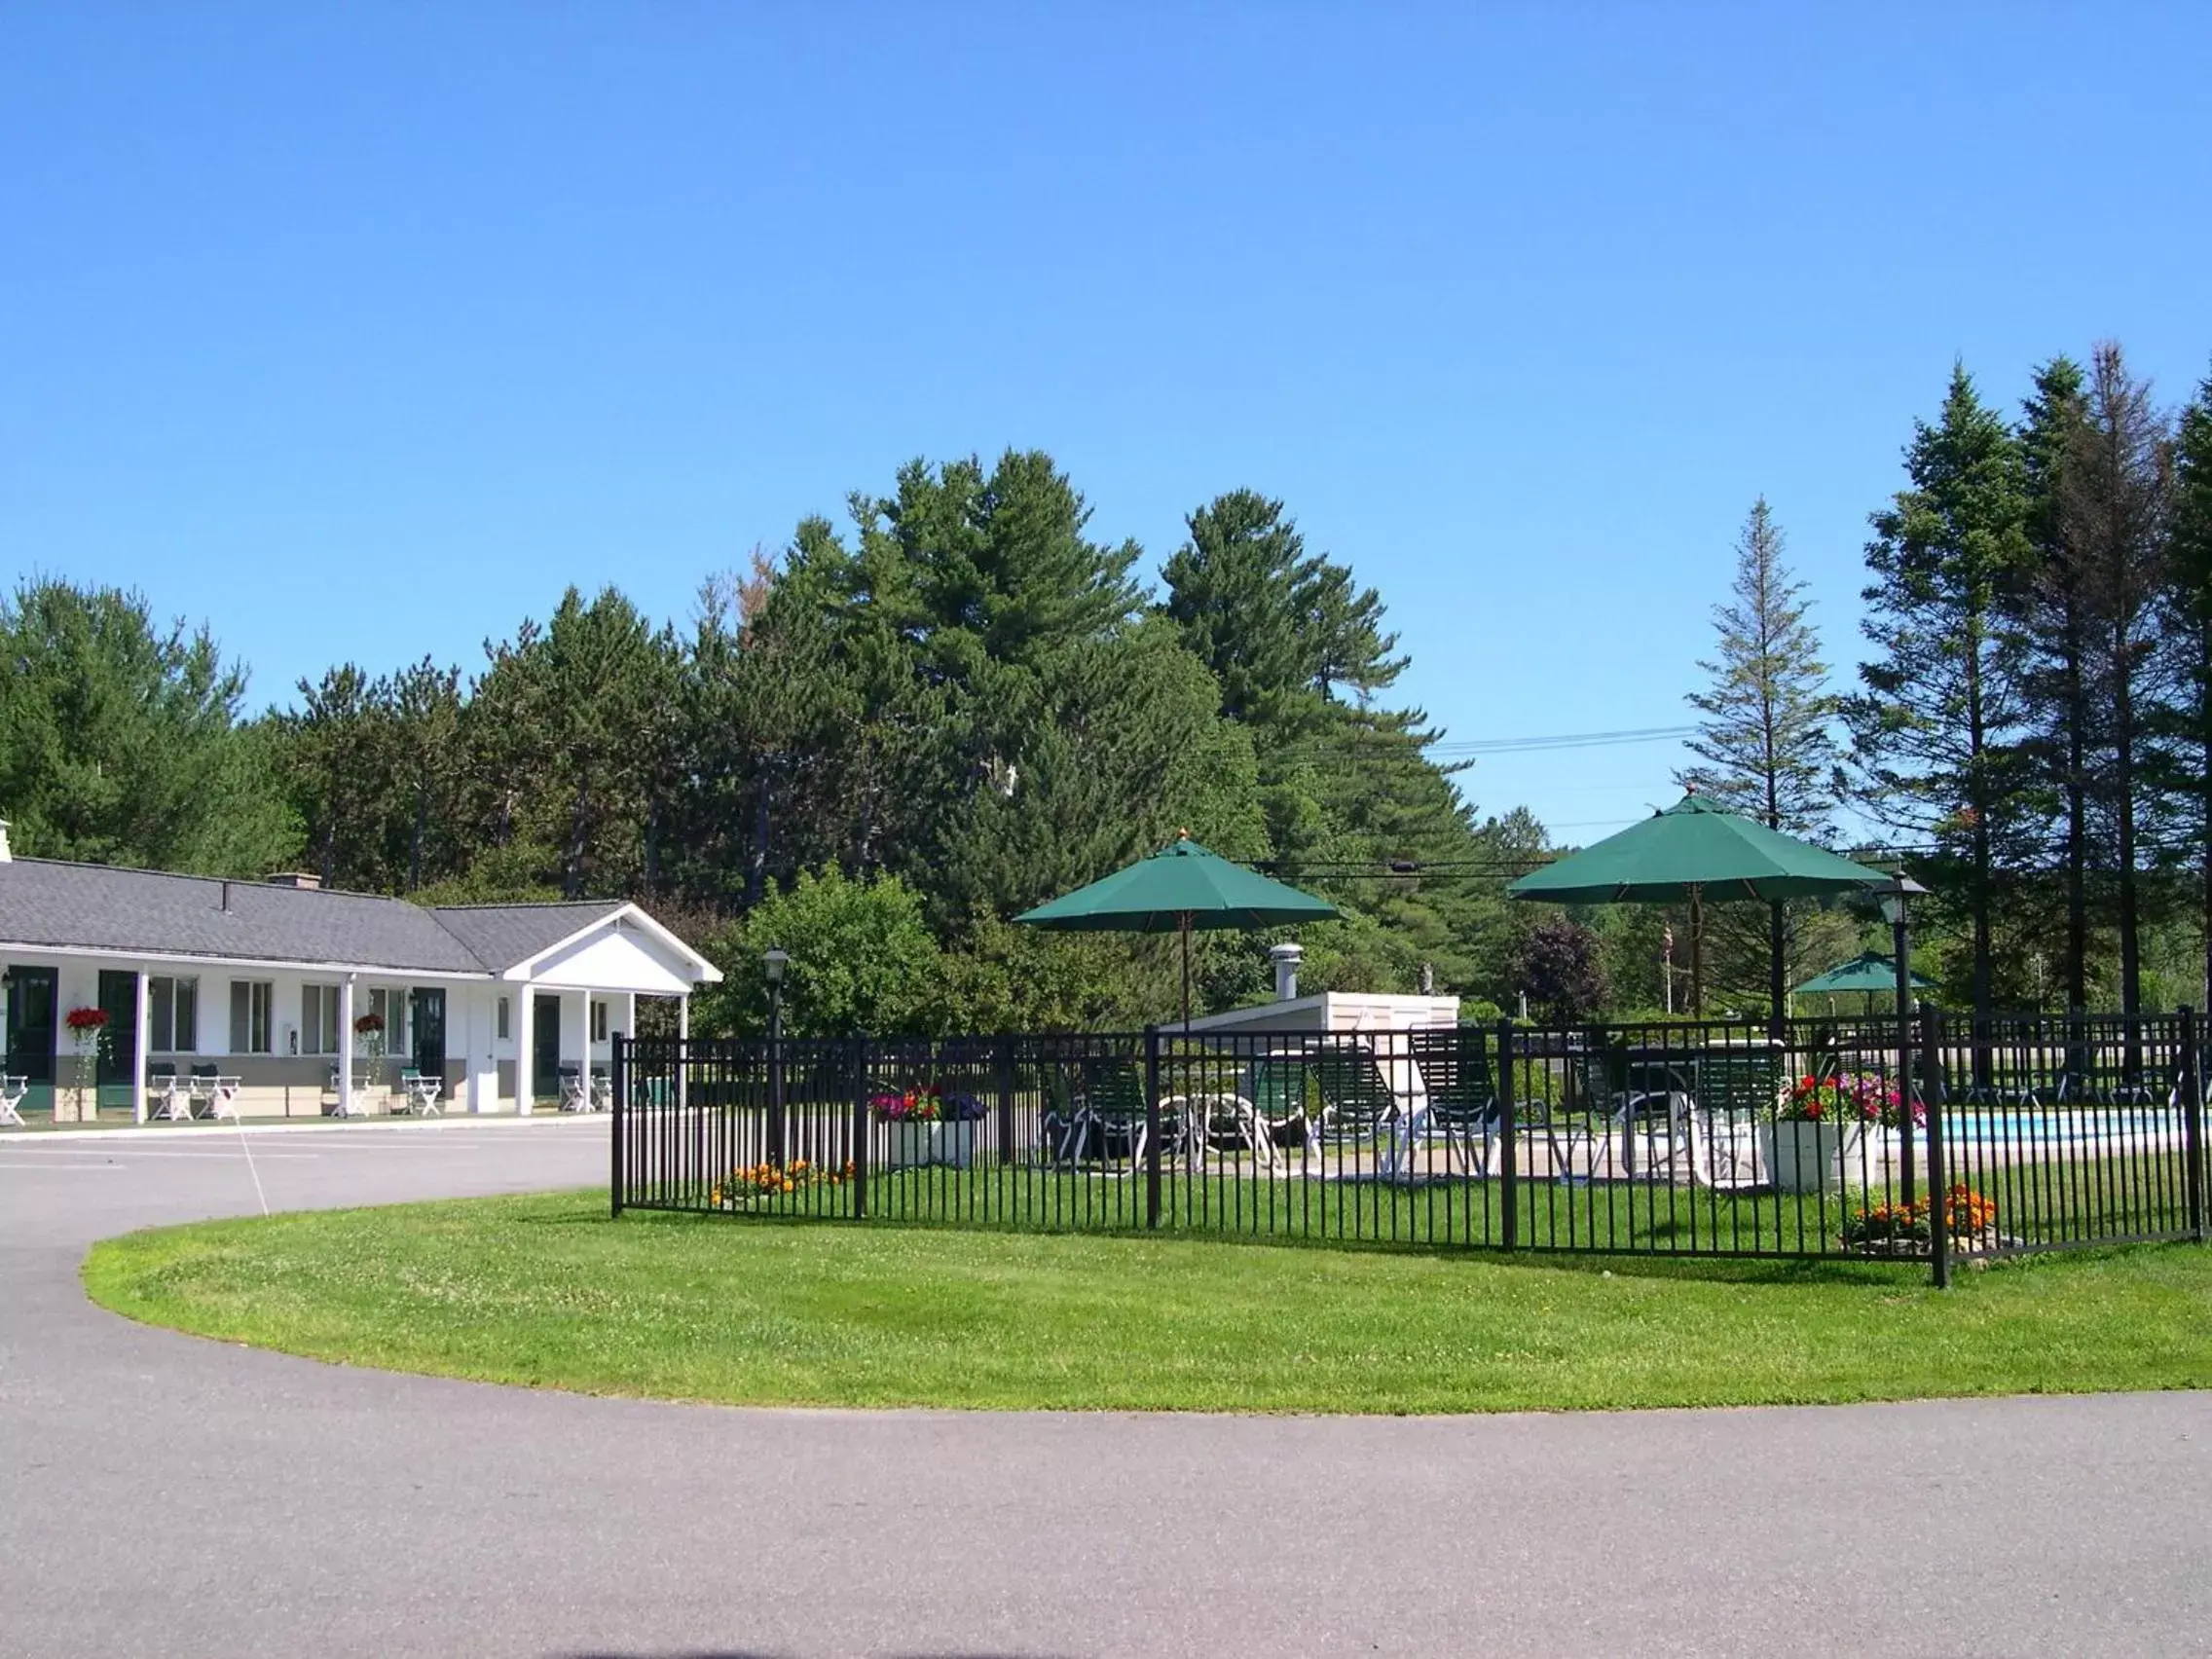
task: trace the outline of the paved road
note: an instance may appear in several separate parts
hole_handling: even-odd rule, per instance
[[[1375,1420],[749,1412],[576,1398],[335,1368],[139,1328],[86,1304],[75,1275],[90,1240],[138,1226],[256,1207],[235,1135],[0,1142],[0,1653],[30,1655],[1070,1655],[1974,1653],[2212,1653],[2212,1395],[2178,1395],[1817,1410]],[[465,1124],[255,1136],[261,1181],[279,1209],[583,1183],[604,1166],[603,1123],[498,1128]]]

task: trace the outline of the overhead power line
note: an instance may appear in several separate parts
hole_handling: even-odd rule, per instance
[[[1695,735],[1699,728],[1693,725],[1673,726],[1459,740],[1440,739],[1419,745],[1424,754],[1451,756],[1492,755],[1611,747],[1680,740]],[[1282,746],[1283,750],[1323,753],[1369,739],[1393,743],[1411,738],[1412,734],[1379,731],[1365,733],[1355,728],[1322,737],[1303,738]]]

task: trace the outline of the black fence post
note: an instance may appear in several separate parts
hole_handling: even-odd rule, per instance
[[[1943,1135],[1943,1092],[1938,1072],[1927,1096],[1928,1181],[1930,1198],[1930,1230],[1934,1287],[1947,1289],[1950,1280],[1951,1255],[1949,1233],[1949,1201]],[[1934,1011],[1923,1006],[1920,1014],[1923,1046],[1932,1048],[1936,1043]],[[1907,1105],[1902,1137],[1909,1144],[1909,1109]]]
[[[871,1093],[867,1040],[864,1037],[855,1040],[852,1111],[852,1168],[853,1213],[856,1220],[866,1220],[867,1213],[869,1153],[870,1140],[869,1104]]]
[[[1500,1240],[1502,1249],[1512,1251],[1519,1245],[1518,1162],[1518,1141],[1514,1065],[1513,1029],[1510,1019],[1500,1017],[1497,1027],[1497,1061],[1495,1087],[1501,1139],[1499,1151],[1502,1210]]]
[[[1160,1030],[1156,1024],[1146,1027],[1146,1071],[1145,1124],[1146,1133],[1146,1227],[1155,1231],[1159,1228],[1161,1202],[1161,1119],[1160,1106],[1161,1064]]]
[[[612,1112],[610,1127],[610,1214],[618,1219],[624,1208],[624,1152],[628,1100],[628,1049],[634,1039],[625,1034],[616,1034],[612,1044],[611,1076]]]
[[[1003,1033],[996,1044],[997,1142],[999,1162],[1003,1168],[1014,1164],[1014,1096],[1015,1064],[1014,1051],[1014,1038]]]
[[[2181,1060],[2178,1074],[2184,1124],[2185,1186],[2189,1228],[2193,1240],[2203,1244],[2207,1237],[2204,1186],[2203,1086],[2196,1012],[2186,1005],[2179,1012]]]
[[[786,1160],[785,1090],[785,1065],[781,1033],[772,1026],[766,1048],[768,1161],[781,1169]]]

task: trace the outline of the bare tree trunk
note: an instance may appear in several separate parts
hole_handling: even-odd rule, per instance
[[[2068,608],[2065,667],[2068,756],[2064,793],[2067,814],[2066,877],[2067,925],[2065,976],[2067,1007],[2086,1008],[2088,938],[2086,893],[2087,828],[2085,806],[2085,746],[2086,699],[2083,683],[2083,650],[2078,598],[2069,591],[2064,602]]]
[[[765,769],[756,792],[755,816],[744,892],[744,903],[749,909],[760,903],[764,895],[766,866],[769,844],[772,799],[770,776]]]
[[[574,800],[571,809],[571,827],[564,872],[564,895],[571,899],[583,897],[583,880],[589,818],[589,775],[579,777]]]
[[[417,781],[416,807],[411,836],[408,889],[410,893],[419,890],[422,884],[422,870],[426,831],[429,789],[427,777],[419,776]]]

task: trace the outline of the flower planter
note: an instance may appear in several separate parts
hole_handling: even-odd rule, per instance
[[[969,1121],[893,1121],[886,1125],[889,1132],[888,1162],[892,1168],[936,1165],[969,1168],[973,1158],[975,1123]]]
[[[1838,1192],[1845,1186],[1847,1174],[1855,1173],[1862,1124],[1785,1120],[1761,1124],[1760,1134],[1766,1166],[1777,1189],[1792,1193]]]

